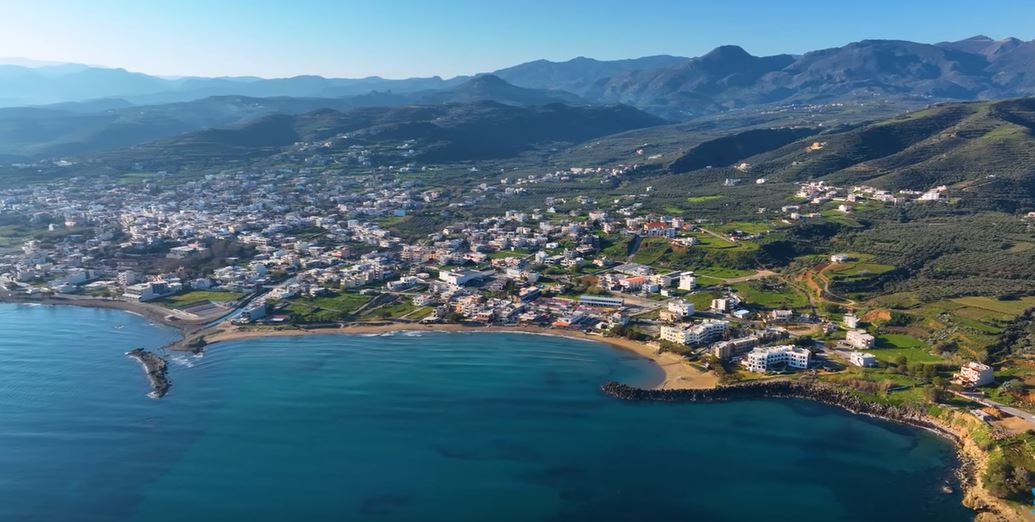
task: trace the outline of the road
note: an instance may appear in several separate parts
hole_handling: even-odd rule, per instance
[[[963,398],[975,401],[983,405],[993,407],[1001,410],[1009,414],[1024,420],[1030,425],[1032,429],[1035,429],[1035,414],[1030,413],[1021,409],[1002,404],[987,398],[978,394],[961,392],[952,392]]]
[[[776,275],[776,273],[770,270],[764,269],[760,269],[755,273],[750,275],[725,279],[724,282],[728,284],[744,282],[762,279]]]

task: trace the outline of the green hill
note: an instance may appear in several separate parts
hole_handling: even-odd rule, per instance
[[[738,158],[751,164],[753,176],[765,177],[772,181],[800,181],[820,178],[841,185],[866,184],[888,189],[924,189],[944,184],[969,193],[972,201],[983,201],[1006,210],[1030,207],[1035,199],[1035,97],[1001,101],[940,104],[918,111],[880,121],[841,127],[798,140],[770,151]],[[733,142],[743,150],[763,148],[771,138],[768,134],[745,133],[720,143]],[[998,203],[1013,201],[1004,207]]]
[[[598,106],[574,107],[560,104],[520,107],[485,101],[471,104],[364,108],[348,111],[322,110],[300,115],[273,115],[232,129],[211,129],[158,141],[106,156],[113,161],[175,162],[179,159],[227,160],[276,154],[299,142],[332,141],[334,146],[389,145],[412,141],[416,160],[446,162],[509,157],[539,145],[555,143],[575,143],[610,134],[660,124],[663,120],[627,106]]]

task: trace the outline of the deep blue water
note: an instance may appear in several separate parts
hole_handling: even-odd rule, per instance
[[[939,492],[955,461],[951,445],[933,435],[894,424],[851,416],[832,408],[803,401],[751,401],[714,404],[655,404],[622,402],[602,396],[597,386],[610,378],[646,385],[660,378],[658,368],[634,356],[596,343],[532,335],[479,333],[427,333],[386,336],[322,336],[252,340],[214,345],[200,359],[171,353],[173,389],[163,400],[150,400],[142,369],[123,352],[138,345],[156,349],[176,337],[175,333],[123,312],[63,307],[0,305],[0,521],[203,521],[585,520],[590,521],[969,520],[958,496]]]

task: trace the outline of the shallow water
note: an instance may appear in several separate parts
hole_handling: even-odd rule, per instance
[[[155,349],[176,338],[176,333],[120,311],[0,304],[0,520],[38,521],[325,520],[870,520],[969,520],[958,496],[939,492],[955,463],[952,445],[932,434],[802,401],[780,400],[701,404],[627,403],[602,396],[597,386],[608,379],[646,385],[661,379],[659,368],[638,357],[597,343],[555,337],[493,333],[411,333],[382,336],[319,336],[244,340],[211,346],[203,357],[169,353],[173,390],[162,400],[147,399],[147,378],[123,352],[139,345]]]

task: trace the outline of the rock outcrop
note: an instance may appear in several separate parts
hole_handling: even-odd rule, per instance
[[[148,394],[149,397],[157,399],[165,395],[171,387],[171,383],[167,376],[167,362],[155,353],[139,348],[137,348],[126,353],[126,355],[138,361],[144,369],[150,383],[151,390]]]

